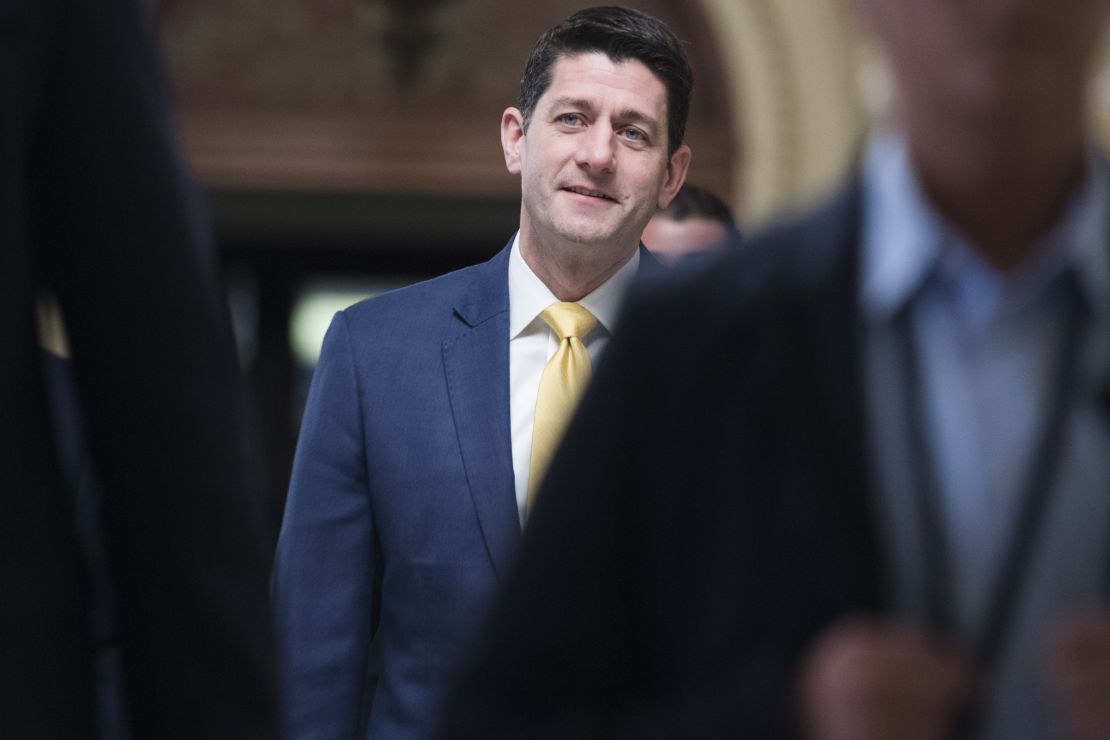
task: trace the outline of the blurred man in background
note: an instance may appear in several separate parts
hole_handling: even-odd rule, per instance
[[[732,246],[739,246],[741,239],[732,212],[722,200],[709,191],[687,182],[669,205],[653,216],[644,232],[642,239],[648,250],[665,264],[673,264],[689,254],[708,253]]]

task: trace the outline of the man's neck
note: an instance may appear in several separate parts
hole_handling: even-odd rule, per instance
[[[1023,262],[1060,217],[1072,192],[1081,182],[1084,166],[1086,131],[1082,105],[1077,105],[1070,115],[1066,109],[1044,110],[1040,116],[1033,106],[1010,112],[984,111],[962,116],[937,111],[937,115],[927,115],[927,111],[915,110],[905,118],[910,156],[925,194],[934,207],[962,232],[974,247],[998,271],[1008,271]]]
[[[591,249],[587,255],[582,249],[562,250],[539,247],[525,240],[523,233],[519,243],[522,258],[536,275],[560,301],[569,302],[579,301],[602,285],[627,263],[638,248],[638,244],[619,250],[599,246]]]

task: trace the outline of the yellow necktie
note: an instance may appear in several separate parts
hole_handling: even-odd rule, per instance
[[[589,379],[591,363],[582,339],[597,323],[597,319],[586,309],[576,303],[554,303],[542,312],[541,316],[559,339],[559,346],[545,367],[540,380],[535,411],[526,510],[530,511],[550,460],[560,440],[577,402]]]

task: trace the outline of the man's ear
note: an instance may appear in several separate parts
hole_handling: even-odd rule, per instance
[[[666,178],[664,185],[659,194],[658,205],[660,209],[666,208],[684,184],[692,157],[692,151],[688,145],[683,144],[671,156],[666,169]]]
[[[501,140],[506,167],[511,174],[520,174],[522,158],[521,151],[521,145],[525,134],[523,116],[520,110],[514,107],[509,107],[504,111],[501,121]]]

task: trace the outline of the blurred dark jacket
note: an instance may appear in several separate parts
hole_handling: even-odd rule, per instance
[[[0,455],[0,724],[5,737],[78,739],[94,733],[88,603],[72,509],[63,492],[36,334],[34,297],[42,287],[55,292],[66,318],[90,455],[103,486],[103,520],[135,736],[146,738],[275,738],[276,708],[266,590],[268,564],[261,505],[247,469],[237,362],[206,230],[174,148],[157,62],[142,9],[134,0],[9,0],[0,5]]]
[[[83,427],[71,372],[67,362],[53,353],[44,352],[43,368],[65,495],[72,505],[77,538],[84,565],[82,571],[89,598],[88,626],[93,655],[93,677],[98,735],[101,740],[123,740],[128,737],[121,658],[113,589],[105,548],[102,514],[102,493],[83,438]]]
[[[722,252],[632,293],[614,338],[553,462],[524,538],[518,569],[490,626],[484,648],[445,717],[446,739],[574,738],[578,740],[732,738],[780,740],[794,736],[794,680],[798,657],[812,637],[842,614],[879,612],[886,602],[880,554],[873,524],[864,458],[855,290],[858,188],[850,186],[825,207],[756,238],[751,249]]]

